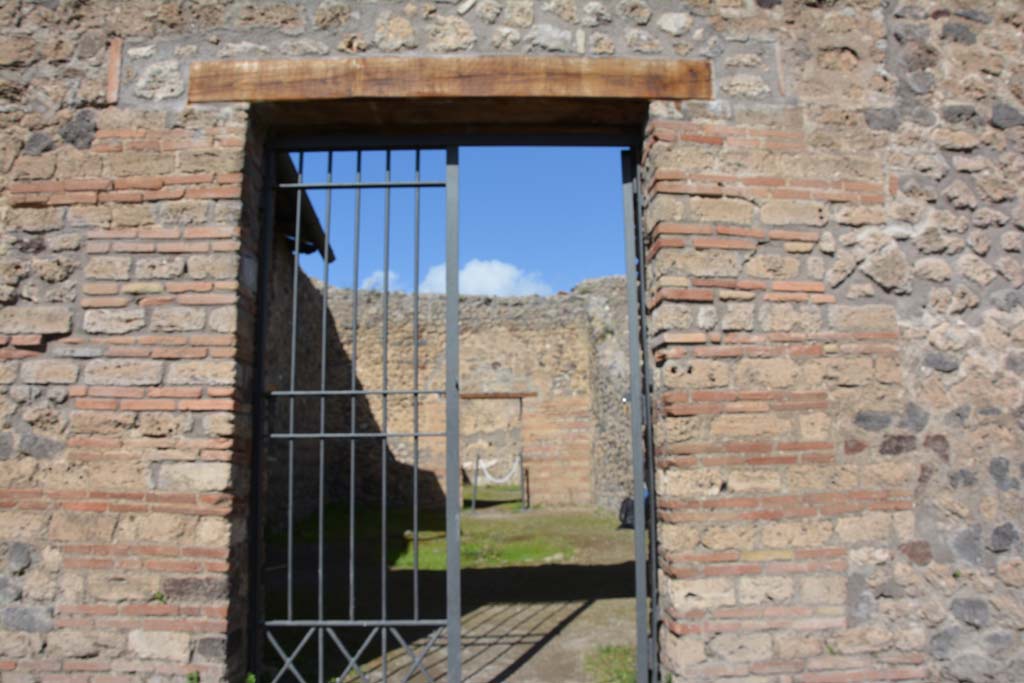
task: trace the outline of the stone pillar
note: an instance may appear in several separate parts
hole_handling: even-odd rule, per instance
[[[243,107],[165,111],[108,110],[78,119],[83,135],[38,156],[22,156],[14,165],[5,225],[10,244],[4,264],[9,305],[0,310],[4,429],[0,465],[0,543],[5,553],[0,638],[0,667],[5,679],[123,681],[197,673],[203,681],[226,680],[229,664],[228,639],[244,618],[244,533],[248,428],[247,365],[251,356],[251,334],[239,332],[239,317],[251,320],[252,283],[243,272],[241,207],[247,115]]]

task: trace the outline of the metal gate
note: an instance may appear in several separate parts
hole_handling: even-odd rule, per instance
[[[635,151],[622,152],[623,199],[624,209],[629,348],[630,356],[630,406],[633,480],[635,577],[637,646],[636,683],[657,683],[659,679],[658,633],[660,618],[658,595],[658,554],[656,524],[656,498],[651,395],[651,357],[647,334],[646,311],[645,249],[642,215],[641,171]]]
[[[274,148],[266,156],[264,218],[261,254],[254,418],[256,436],[251,497],[250,670],[260,682],[460,681],[460,477],[458,441],[458,148]],[[444,255],[444,304],[431,309],[444,320],[444,374],[432,377],[442,386],[424,386],[420,376],[420,264],[423,245]],[[419,545],[425,519],[440,518],[442,512],[425,507],[421,456],[432,438],[438,454],[436,485],[444,480],[445,569],[421,573]],[[391,334],[391,263],[402,253],[414,263],[411,304],[411,357],[397,359]],[[388,406],[411,401],[412,424],[389,424]],[[383,276],[379,284],[367,281],[367,249],[372,246]],[[411,559],[409,571],[392,570],[397,543]],[[444,424],[424,427],[420,413],[431,406]],[[440,245],[428,245],[425,226],[439,223]],[[373,343],[361,326],[367,313],[375,317]],[[389,367],[401,363],[412,372],[389,378]],[[363,536],[372,536],[379,545],[368,558]],[[396,497],[408,514],[396,512]],[[398,217],[397,205],[411,209]]]
[[[458,354],[458,147],[373,148],[313,146],[271,147],[265,159],[264,220],[260,250],[258,317],[254,386],[254,451],[250,497],[249,668],[258,681],[313,683],[461,681],[460,492]],[[622,155],[630,371],[637,648],[636,683],[659,681],[656,511],[644,273],[644,250],[637,152],[633,148]],[[443,386],[425,386],[420,375],[420,264],[424,195],[443,192],[444,330],[445,341]],[[421,446],[428,439],[443,439],[445,565],[442,582],[421,573],[419,547],[425,511],[421,488]],[[389,379],[389,320],[391,258],[402,249],[413,256],[411,377]],[[411,567],[402,577],[389,568],[391,526],[408,521]],[[377,292],[365,292],[365,236],[371,228],[381,233],[378,255],[383,275]],[[399,466],[411,471],[408,519],[390,519],[395,488],[389,477]],[[365,361],[367,339],[360,336],[360,313],[365,307],[378,311],[380,337],[370,363]],[[374,532],[379,560],[374,576],[359,564],[359,532],[368,524]],[[413,197],[407,240],[394,240],[394,197],[404,193]],[[429,430],[420,422],[421,404],[443,400],[443,426]],[[401,400],[412,401],[412,425],[389,425],[388,403]],[[433,178],[421,162],[430,154],[443,154],[443,171]],[[338,320],[332,285],[349,290],[343,307],[347,320]],[[362,208],[369,193],[377,193],[381,210],[370,217]],[[399,154],[414,159],[404,178],[392,167]],[[345,340],[331,340],[329,332],[345,321],[350,332]],[[369,387],[360,379],[370,365],[380,374]],[[392,453],[394,443],[404,440],[408,447],[401,462]],[[365,166],[372,160],[379,162],[379,177],[371,177]],[[359,487],[376,480],[378,491],[371,496]],[[347,264],[343,279],[331,275]],[[319,253],[318,273],[309,266]]]

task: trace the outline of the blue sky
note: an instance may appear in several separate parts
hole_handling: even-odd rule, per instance
[[[624,272],[620,148],[564,147],[464,147],[460,149],[460,289],[467,294],[513,295],[546,294],[568,290],[583,279]],[[420,246],[419,281],[423,292],[444,290],[444,191],[441,187],[420,189]],[[414,189],[391,189],[389,264],[391,288],[410,292],[417,278],[413,256]],[[384,278],[384,189],[363,189],[360,199],[359,287],[380,288]],[[355,192],[347,189],[330,191],[330,239],[337,259],[330,265],[328,281],[336,287],[353,286],[353,233]],[[420,157],[420,180],[443,182],[445,173],[444,151],[424,151]],[[396,151],[391,154],[392,181],[412,181],[415,177],[415,154],[410,151]],[[333,182],[355,181],[356,154],[340,152],[332,154],[331,167]],[[304,181],[314,182],[326,179],[327,153],[307,153],[302,160]],[[365,152],[362,159],[362,182],[384,180],[385,153]],[[316,279],[323,279],[323,260],[315,254],[302,257],[302,268]],[[312,190],[309,197],[323,224],[327,207],[327,190]]]

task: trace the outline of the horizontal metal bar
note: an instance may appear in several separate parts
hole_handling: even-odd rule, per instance
[[[545,146],[632,147],[642,140],[642,129],[635,132],[629,127],[623,125],[604,132],[577,132],[549,133],[512,130],[506,133],[439,133],[396,135],[381,135],[370,132],[346,135],[319,135],[295,136],[286,134],[276,136],[268,143],[274,150],[291,152],[308,151],[326,151],[333,152],[356,151],[371,146],[375,151],[379,149],[408,150],[420,149],[434,151],[452,144],[458,144],[460,148],[491,146]]]
[[[345,439],[368,438],[443,437],[447,436],[447,432],[419,432],[385,433],[379,432],[377,433],[272,433],[269,438],[274,439]]]
[[[269,397],[335,396],[380,395],[418,395],[422,394],[431,395],[445,395],[445,390],[297,390],[293,391],[289,390],[269,391]]]
[[[318,189],[383,189],[406,188],[446,188],[446,182],[413,182],[394,181],[388,182],[342,183],[282,183],[277,186],[278,189],[301,189],[305,190]]]
[[[264,626],[270,628],[315,628],[364,627],[368,628],[375,627],[439,627],[447,625],[446,619],[405,619],[403,620],[277,620],[269,620],[264,622]]]

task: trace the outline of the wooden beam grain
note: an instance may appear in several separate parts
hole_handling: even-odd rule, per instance
[[[552,98],[631,99],[711,99],[711,75],[709,62],[687,60],[557,57],[481,56],[477,57],[384,57],[219,61],[194,62],[191,66],[188,97],[191,103],[239,101],[256,102],[287,102],[365,98],[392,99],[469,98]]]

